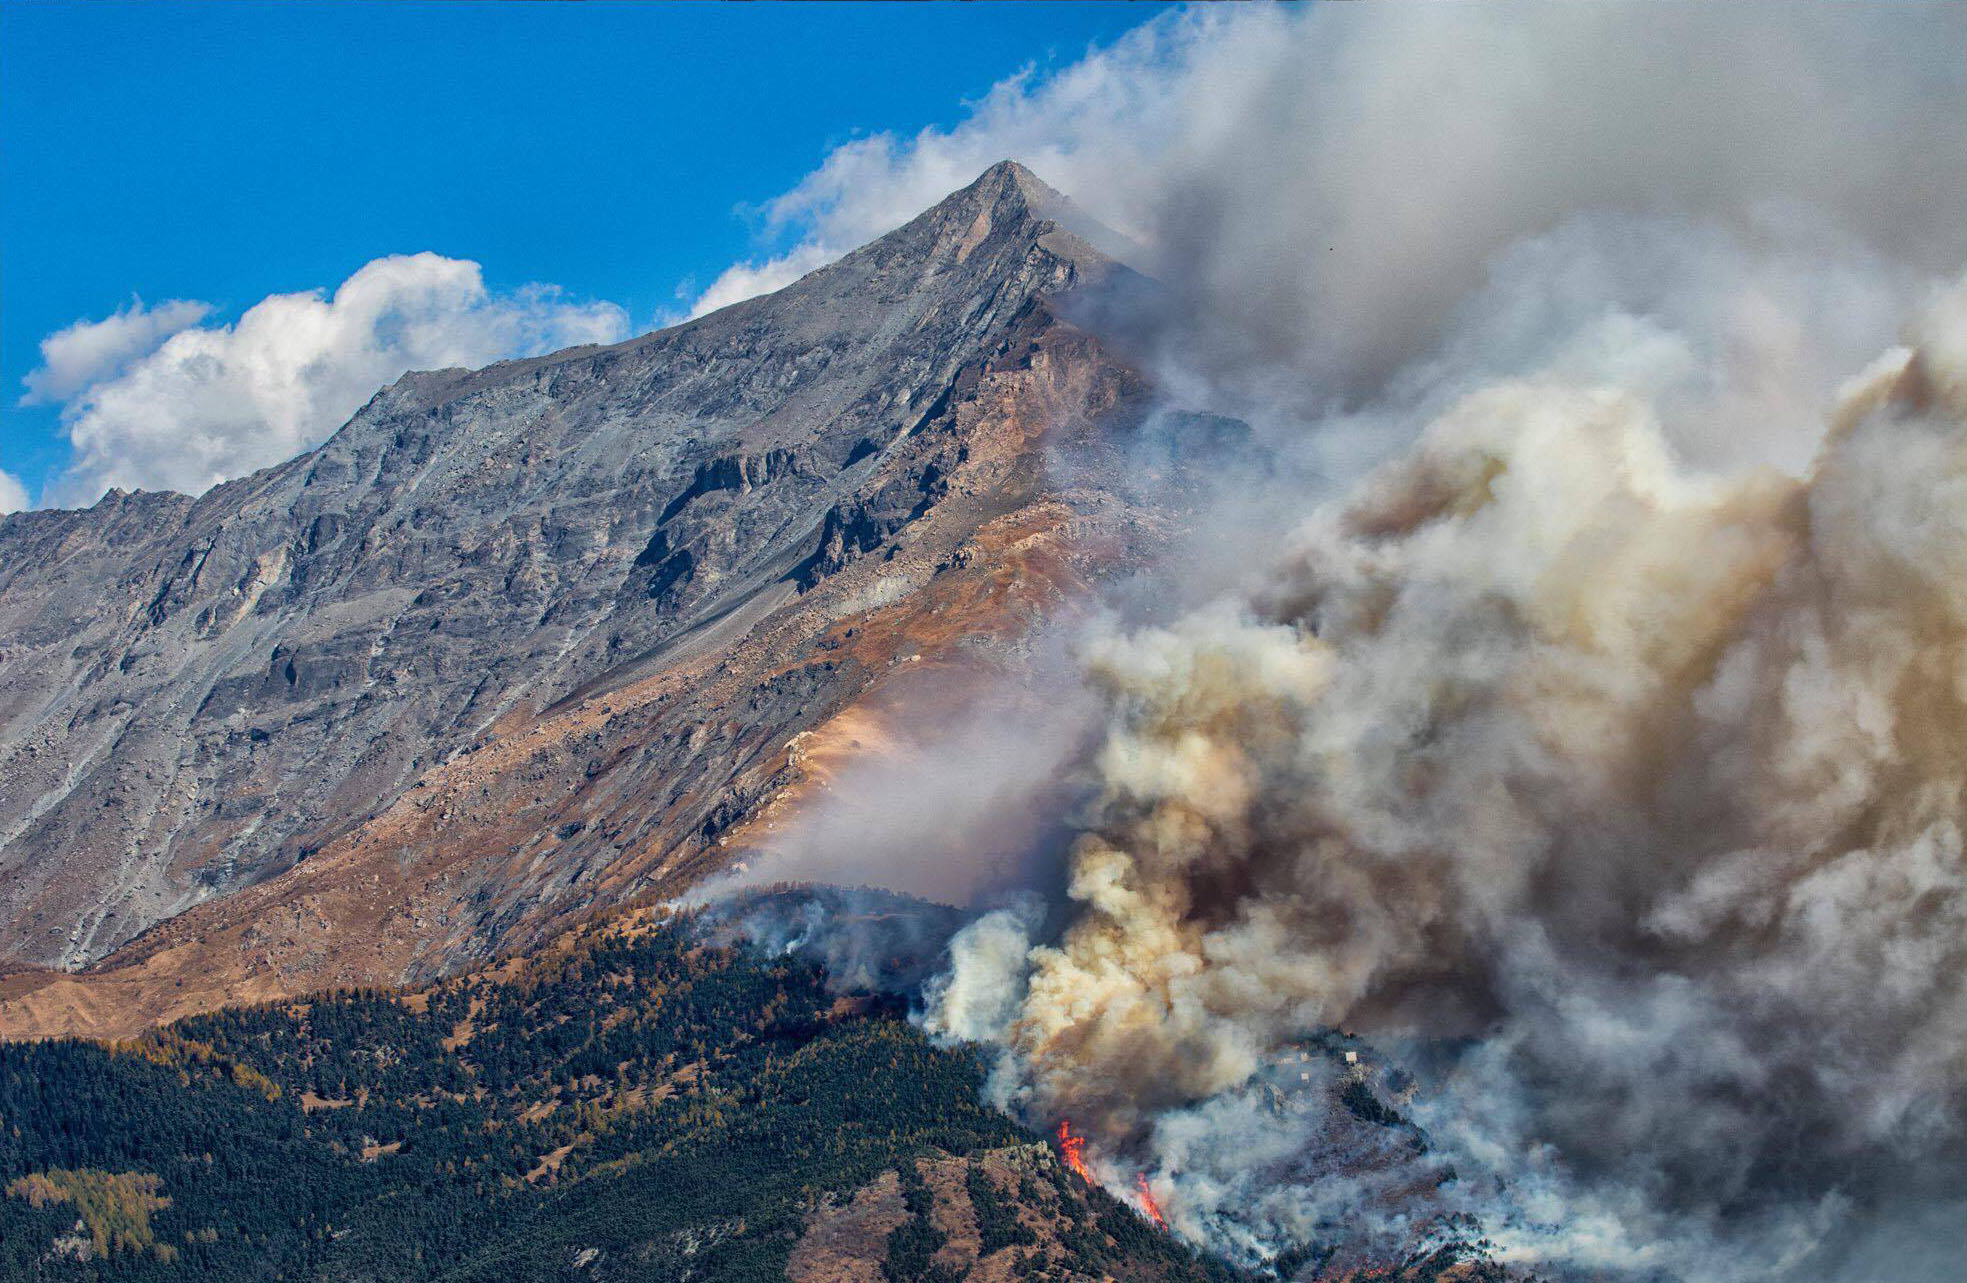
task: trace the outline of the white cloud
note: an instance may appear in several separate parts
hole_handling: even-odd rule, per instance
[[[42,364],[23,379],[27,391],[20,401],[25,405],[65,402],[91,385],[113,377],[134,361],[151,353],[172,335],[202,321],[212,310],[212,304],[193,300],[170,300],[151,308],[136,298],[130,305],[99,321],[79,320],[41,340]]]
[[[0,515],[25,509],[30,506],[29,498],[24,484],[15,476],[0,469]]]
[[[800,244],[784,255],[759,262],[741,262],[727,269],[691,304],[689,315],[691,319],[758,295],[778,290],[837,257],[838,253],[821,244]]]
[[[383,385],[411,370],[483,365],[498,359],[623,338],[628,317],[616,304],[569,302],[553,287],[527,286],[506,296],[488,292],[478,263],[422,253],[378,258],[359,269],[334,290],[270,295],[230,324],[183,326],[143,355],[95,362],[98,377],[67,392],[62,414],[75,454],[68,471],[51,485],[45,498],[63,504],[90,503],[110,487],[181,490],[190,494],[287,458],[327,437]],[[164,313],[137,308],[101,323],[73,326],[49,340],[66,361],[48,387],[68,387],[89,364],[76,352],[113,350],[113,342],[84,340],[102,327]]]

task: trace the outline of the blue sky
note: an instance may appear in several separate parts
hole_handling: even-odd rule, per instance
[[[636,331],[676,309],[734,261],[761,253],[762,220],[742,208],[788,190],[840,144],[867,133],[951,126],[995,83],[1027,66],[1055,70],[1155,15],[1147,4],[850,6],[582,4],[53,4],[13,1],[0,10],[0,374],[4,379],[0,465],[34,493],[69,461],[57,407],[17,404],[44,335],[142,300],[209,300],[220,324],[271,293],[333,287],[377,256],[426,251],[479,262],[494,294],[534,281],[624,306]]]

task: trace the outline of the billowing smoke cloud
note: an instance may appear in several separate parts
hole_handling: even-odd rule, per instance
[[[1167,15],[1048,77],[1020,76],[995,87],[960,125],[900,138],[882,133],[839,147],[806,181],[764,206],[768,228],[788,246],[781,259],[736,267],[704,296],[706,308],[776,284],[905,221],[997,160],[1015,156],[1103,221],[1145,245],[1174,302],[1158,329],[1166,361],[1258,421],[1356,396],[1430,344],[1494,255],[1583,211],[1606,209],[1685,216],[1808,218],[1929,272],[1956,269],[1964,247],[1958,218],[1967,171],[1959,121],[1967,102],[1958,52],[1967,42],[1967,15],[1936,8],[1551,4],[1509,10],[1449,5],[1197,8]]]
[[[1810,1277],[1875,1277],[1832,1256],[1852,1228],[1946,1201],[1956,1238],[1967,1208],[1960,1112],[1967,1095],[1967,872],[1961,841],[1967,777],[1967,280],[1929,299],[1895,348],[1846,386],[1806,475],[1700,472],[1677,458],[1659,403],[1625,388],[1548,374],[1493,382],[1452,402],[1404,453],[1313,513],[1251,591],[1168,625],[1093,636],[1085,660],[1111,716],[1096,762],[1104,798],[1070,860],[1074,921],[1057,942],[1020,949],[1008,917],[989,918],[958,940],[940,1027],[1004,1045],[1003,1098],[1038,1118],[1068,1116],[1160,1179],[1175,1223],[1221,1244],[1275,1248],[1292,1239],[1336,1164],[1290,1188],[1247,1179],[1267,1158],[1243,1133],[1280,1131],[1255,1113],[1254,1085],[1317,1029],[1344,1026],[1439,1063],[1411,1109],[1458,1176],[1428,1198],[1480,1214],[1507,1257],[1686,1278],[1765,1277],[1807,1262]],[[1349,1220],[1412,1210],[1359,1199],[1357,1173],[1342,1184]],[[1370,1170],[1406,1182],[1408,1158]],[[1426,1040],[1474,1039],[1452,1056]]]
[[[1592,6],[1509,11],[1400,6],[1178,13],[1052,77],[1004,84],[957,129],[852,143],[769,211],[804,262],[839,252],[1011,154],[1144,246],[1166,293],[1119,336],[1152,363],[1171,408],[1239,415],[1255,448],[1189,539],[1079,650],[1106,728],[1084,765],[1098,795],[1063,870],[1063,906],[987,914],[952,941],[950,971],[930,985],[931,1027],[1001,1049],[993,1091],[1037,1125],[1070,1116],[1118,1193],[1144,1175],[1178,1230],[1234,1254],[1304,1272],[1486,1235],[1496,1256],[1557,1273],[1679,1279],[1952,1279],[1967,1222],[1964,810],[1967,806],[1967,286],[1951,285],[1967,254],[1967,16],[1955,11]]]
[[[572,303],[550,287],[532,286],[502,297],[487,290],[478,264],[423,253],[380,258],[363,266],[335,289],[268,296],[229,325],[204,325],[208,304],[178,300],[147,309],[139,303],[99,322],[78,322],[43,341],[43,364],[27,377],[28,400],[62,402],[62,418],[74,451],[73,462],[43,498],[58,504],[90,503],[111,486],[201,492],[213,484],[283,460],[327,437],[381,386],[409,370],[484,365],[496,359],[625,337],[628,318],[613,303]]]

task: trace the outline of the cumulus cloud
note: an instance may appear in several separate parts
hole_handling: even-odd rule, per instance
[[[138,305],[102,322],[73,326],[43,343],[46,364],[30,378],[31,395],[63,400],[62,417],[75,457],[48,497],[63,504],[89,503],[111,486],[195,492],[290,457],[327,437],[383,385],[410,370],[484,365],[492,360],[625,337],[627,317],[615,304],[569,301],[552,287],[530,286],[502,296],[487,291],[479,264],[423,253],[379,258],[363,266],[330,292],[315,290],[268,296],[229,324],[197,325],[203,304],[177,303],[146,311]]]
[[[42,363],[22,380],[27,390],[20,403],[27,405],[68,401],[91,385],[111,379],[134,361],[151,353],[172,335],[201,322],[213,310],[210,304],[192,300],[170,300],[151,308],[138,299],[112,315],[99,321],[78,321],[40,341]]]
[[[25,509],[30,506],[29,496],[23,483],[14,475],[0,469],[0,515]]]
[[[688,316],[692,319],[755,296],[778,290],[838,257],[842,253],[822,244],[800,244],[783,255],[758,262],[741,262],[726,269],[690,305]]]

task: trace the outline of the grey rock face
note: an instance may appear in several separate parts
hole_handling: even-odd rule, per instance
[[[479,369],[410,374],[384,390],[318,449],[200,496],[113,493],[88,511],[27,512],[0,519],[0,960],[71,967],[96,960],[156,922],[289,869],[402,796],[424,773],[478,744],[503,724],[630,679],[699,646],[727,643],[770,610],[882,548],[940,501],[968,446],[948,409],[983,364],[1050,322],[1043,300],[1120,270],[1080,235],[1069,208],[1022,169],[1005,163],[913,222],[783,290],[614,347],[581,349]],[[832,698],[809,674],[788,676],[786,702],[754,716],[792,733]],[[673,792],[713,834],[743,802],[681,779]],[[571,876],[600,859],[580,849],[624,838],[576,830],[556,835]],[[688,773],[703,744],[691,741],[649,769]]]

